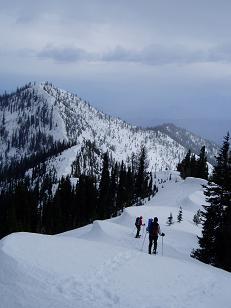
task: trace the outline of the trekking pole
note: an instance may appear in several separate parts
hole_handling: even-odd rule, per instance
[[[145,227],[145,225],[141,226],[143,227],[142,232],[142,238],[144,233]]]
[[[166,235],[163,233],[161,234],[162,238],[162,257],[163,255],[163,237]]]
[[[146,231],[145,236],[142,243],[141,252],[143,249],[144,244],[146,237],[147,233]]]

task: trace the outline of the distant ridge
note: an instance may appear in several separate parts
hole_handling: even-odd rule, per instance
[[[189,149],[194,153],[198,155],[202,146],[205,146],[207,151],[207,157],[209,162],[213,165],[214,165],[215,161],[215,154],[216,156],[219,148],[219,146],[215,143],[199,136],[183,128],[181,128],[171,123],[164,123],[164,124],[156,126],[151,128],[155,131],[160,131],[168,135],[168,136],[187,149]]]

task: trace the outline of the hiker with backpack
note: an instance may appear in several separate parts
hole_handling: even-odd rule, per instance
[[[142,223],[142,218],[144,217],[141,216],[139,217],[137,217],[135,223],[136,229],[137,227],[137,232],[135,238],[139,238],[140,236],[139,231],[140,233],[141,226],[142,226],[146,225]]]
[[[148,232],[149,232],[149,254],[151,254],[152,246],[154,241],[154,246],[153,253],[156,254],[157,245],[158,235],[163,236],[166,234],[162,233],[161,233],[159,224],[158,223],[158,219],[156,216],[153,221],[150,224]]]

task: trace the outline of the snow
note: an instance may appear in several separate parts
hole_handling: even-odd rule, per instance
[[[121,216],[104,221],[98,220],[92,224],[81,228],[53,236],[28,233],[13,233],[0,241],[0,308],[44,308],[53,307],[60,308],[119,307],[134,308],[138,307],[151,308],[196,308],[230,307],[231,296],[230,292],[231,274],[224,271],[202,263],[190,257],[191,250],[197,247],[197,237],[202,230],[192,222],[193,216],[205,201],[202,192],[202,185],[205,180],[189,178],[184,181],[180,179],[176,172],[171,172],[172,181],[169,181],[170,172],[157,173],[157,179],[166,180],[156,196],[143,206],[127,208]],[[157,256],[148,254],[148,237],[143,226],[141,231],[142,237],[138,239],[134,238],[135,233],[134,222],[137,215],[143,215],[145,223],[151,217],[158,216],[161,229],[166,235],[163,239],[163,257],[162,253],[162,237],[158,241],[158,252]],[[181,205],[183,210],[183,220],[180,224],[176,222],[176,217]],[[173,225],[167,226],[166,221],[171,211],[175,221]]]

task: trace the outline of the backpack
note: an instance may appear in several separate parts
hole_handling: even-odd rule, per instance
[[[135,226],[140,226],[141,222],[140,221],[140,217],[137,217],[135,222]]]
[[[156,221],[156,223],[153,223],[153,227],[152,234],[154,236],[158,236],[159,230],[159,225]]]
[[[150,229],[149,234],[152,236],[158,236],[159,230],[159,224],[155,222],[156,223],[153,222],[150,226],[149,231]]]
[[[148,225],[146,229],[146,231],[150,233],[151,226],[153,222],[153,220],[154,219],[150,218],[148,220]]]

